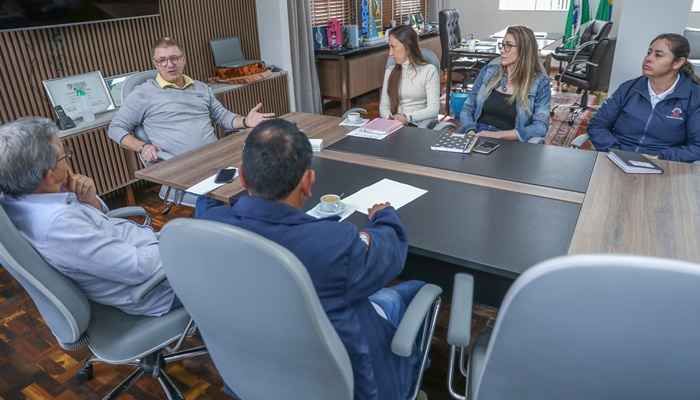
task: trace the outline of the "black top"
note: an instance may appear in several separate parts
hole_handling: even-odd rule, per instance
[[[516,103],[509,104],[508,102],[510,95],[498,91],[494,89],[484,102],[481,115],[477,121],[479,123],[491,125],[502,130],[511,130],[515,128],[516,112]]]

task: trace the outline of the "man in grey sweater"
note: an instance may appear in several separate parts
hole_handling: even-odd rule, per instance
[[[211,90],[205,83],[194,80],[183,74],[186,63],[186,57],[182,47],[176,40],[165,37],[155,42],[151,50],[153,66],[159,71],[155,80],[150,80],[134,89],[125,100],[109,127],[108,133],[111,138],[125,148],[139,153],[148,162],[158,161],[157,153],[161,149],[175,156],[217,140],[211,120],[228,129],[251,128],[256,126],[264,120],[276,117],[273,113],[259,113],[262,104],[256,105],[245,117],[229,111],[215,98]],[[132,135],[133,128],[142,124],[152,144],[145,143]],[[199,198],[195,215],[214,204],[203,204],[212,202],[205,198]]]

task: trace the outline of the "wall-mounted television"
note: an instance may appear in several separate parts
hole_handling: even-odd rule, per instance
[[[0,31],[9,30],[33,29],[78,24],[100,22],[112,20],[136,18],[159,15],[159,0],[0,0]]]

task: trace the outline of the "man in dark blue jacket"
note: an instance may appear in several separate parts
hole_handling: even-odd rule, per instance
[[[202,218],[227,223],[250,230],[282,245],[294,253],[307,268],[325,311],[347,349],[353,367],[355,399],[409,399],[416,379],[421,357],[420,351],[416,346],[410,357],[404,358],[391,353],[390,344],[397,325],[407,305],[424,283],[415,281],[404,282],[390,288],[383,288],[402,272],[407,254],[408,242],[405,229],[395,209],[388,203],[374,205],[369,211],[369,227],[360,233],[353,224],[338,221],[338,216],[316,219],[300,210],[306,198],[310,196],[316,176],[311,168],[312,150],[307,137],[293,124],[283,120],[273,120],[262,123],[252,131],[245,143],[240,174],[241,182],[251,195],[242,198],[232,207],[223,206],[209,209]],[[376,311],[373,302],[380,307]]]

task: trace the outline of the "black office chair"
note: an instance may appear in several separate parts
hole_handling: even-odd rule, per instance
[[[582,111],[591,110],[597,111],[600,106],[588,105],[588,91],[608,91],[612,66],[616,44],[616,38],[605,38],[596,44],[590,58],[582,60],[572,61],[560,76],[560,82],[572,85],[582,89],[583,93],[580,101],[572,104],[564,104],[555,106],[551,111],[551,115],[554,115],[555,110],[560,107],[568,108],[572,112],[568,124],[573,125],[576,118]],[[581,65],[586,65],[585,70],[576,68]]]
[[[613,24],[611,21],[597,20],[593,20],[588,23],[583,32],[580,36],[573,36],[565,41],[561,46],[557,47],[551,55],[555,60],[559,61],[559,70],[560,74],[564,72],[563,62],[570,64],[573,60],[585,59],[589,58],[598,42],[608,36],[611,30]],[[569,48],[565,47],[568,43],[578,41],[578,45],[574,48]]]
[[[443,70],[447,68],[447,59],[449,50],[459,46],[462,39],[459,23],[459,11],[455,9],[447,9],[439,12],[439,31],[442,50],[441,67]],[[484,59],[463,57],[452,62],[452,71],[447,71],[448,75],[448,81],[451,88],[452,80],[452,72],[459,72],[462,76],[462,90],[468,89],[468,84],[474,81],[482,67],[486,65],[489,61]]]

